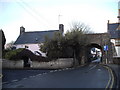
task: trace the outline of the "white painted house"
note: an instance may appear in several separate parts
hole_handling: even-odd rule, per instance
[[[119,57],[120,57],[120,27],[119,29],[120,23],[109,23],[108,21],[108,31],[110,34],[111,41],[115,47],[116,54],[113,55]]]
[[[111,41],[114,45],[115,46],[116,54],[113,55],[116,57],[120,57],[120,2],[119,0],[118,7],[118,23],[109,23],[109,20],[108,23],[108,32],[110,35]]]
[[[46,35],[48,38],[52,38],[55,32],[62,32],[63,34],[64,30],[64,25],[63,24],[59,24],[59,30],[55,30],[41,31],[26,32],[25,33],[25,29],[22,25],[22,27],[20,27],[20,34],[14,44],[14,48],[15,46],[17,50],[19,48],[24,48],[28,49],[37,55],[40,54],[38,55],[46,56],[46,54],[41,52],[40,49],[40,45],[43,44],[43,43],[45,40]]]

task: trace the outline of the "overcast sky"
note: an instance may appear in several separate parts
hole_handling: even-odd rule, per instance
[[[111,23],[114,23],[118,21],[117,19],[118,13],[118,1],[120,0],[0,0],[0,29],[2,29],[4,31],[6,39],[7,39],[7,43],[13,41],[15,41],[19,35],[20,31],[20,26],[24,26],[26,31],[36,31],[53,30],[57,30],[58,28],[58,24],[60,23],[64,24],[65,30],[66,32],[70,27],[70,25],[71,23],[76,21],[85,23],[85,24],[90,26],[94,32],[98,33],[102,33],[107,31],[107,22],[109,19]]]

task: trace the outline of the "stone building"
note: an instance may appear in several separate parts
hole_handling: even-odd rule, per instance
[[[120,57],[120,0],[118,3],[118,23],[109,23],[109,20],[108,23],[108,32],[110,35],[111,42],[112,42],[115,47],[115,49],[117,53],[112,54],[115,56],[113,57]]]

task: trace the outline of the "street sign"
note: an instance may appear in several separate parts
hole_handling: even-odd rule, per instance
[[[104,47],[104,51],[107,51],[108,49],[108,45],[105,45]]]

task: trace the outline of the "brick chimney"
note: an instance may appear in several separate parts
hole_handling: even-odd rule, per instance
[[[25,29],[22,25],[20,28],[20,35],[22,35],[25,31]]]
[[[107,31],[109,34],[109,28],[110,20],[108,20],[107,27]]]
[[[64,33],[64,25],[63,24],[59,24],[59,31],[62,33]]]

